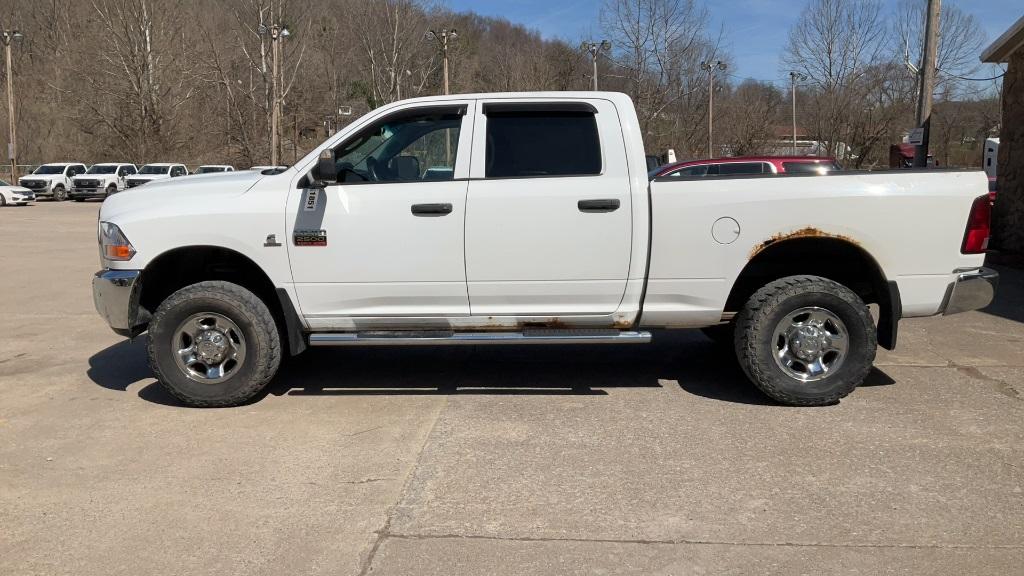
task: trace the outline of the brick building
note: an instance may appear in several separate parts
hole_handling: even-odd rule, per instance
[[[993,247],[1005,251],[1024,254],[1024,17],[1021,17],[980,55],[983,62],[1008,64],[1008,70],[1003,80],[1002,97],[1002,118],[998,156],[997,198],[993,215]]]

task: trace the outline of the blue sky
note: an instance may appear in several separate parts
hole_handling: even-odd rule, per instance
[[[788,36],[788,30],[806,4],[806,0],[743,0],[721,1],[705,0],[705,4],[712,15],[711,30],[716,36],[721,29],[724,43],[734,58],[736,76],[778,81],[784,76],[779,58]],[[546,37],[563,39],[573,42],[592,35],[598,36],[598,16],[601,0],[447,0],[447,6],[458,11],[471,10],[484,15],[504,17],[538,31]],[[1024,13],[1024,4],[1019,0],[960,0],[957,4],[959,8],[977,17],[988,36],[986,44],[996,38]],[[899,2],[895,0],[884,0],[893,13]]]

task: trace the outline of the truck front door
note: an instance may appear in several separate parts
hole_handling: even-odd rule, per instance
[[[467,205],[465,262],[472,316],[555,317],[572,324],[572,316],[606,317],[607,324],[623,299],[631,257],[632,211],[626,155],[619,119],[612,102],[596,99],[589,101],[484,100],[478,103]]]
[[[287,240],[294,283],[302,312],[313,329],[424,328],[447,325],[446,318],[469,315],[464,262],[464,223],[473,102],[469,101],[426,106],[422,104],[393,112],[370,122],[335,147],[338,181],[320,189],[296,188],[289,198],[287,215],[290,236]]]

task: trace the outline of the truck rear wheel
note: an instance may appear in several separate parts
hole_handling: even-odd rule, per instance
[[[238,285],[221,281],[207,281],[188,286],[175,292],[160,304],[149,326],[148,349],[149,363],[156,377],[171,394],[190,406],[215,407],[239,405],[253,398],[266,386],[275,374],[281,361],[281,347],[278,329],[270,310],[255,294]]]
[[[784,404],[798,406],[817,406],[833,404],[853,391],[866,377],[874,361],[877,344],[874,325],[868,308],[856,294],[841,284],[817,276],[791,276],[773,282],[756,291],[737,316],[735,347],[739,362],[745,373],[761,391],[771,398]]]

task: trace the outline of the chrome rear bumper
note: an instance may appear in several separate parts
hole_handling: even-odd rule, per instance
[[[137,320],[138,300],[138,278],[141,271],[133,270],[111,270],[107,269],[96,273],[92,281],[94,302],[97,311],[107,322],[114,331],[123,336],[131,337]]]
[[[943,316],[983,308],[987,306],[993,301],[999,278],[998,272],[989,268],[980,268],[960,272],[955,281],[951,284],[942,307]]]

